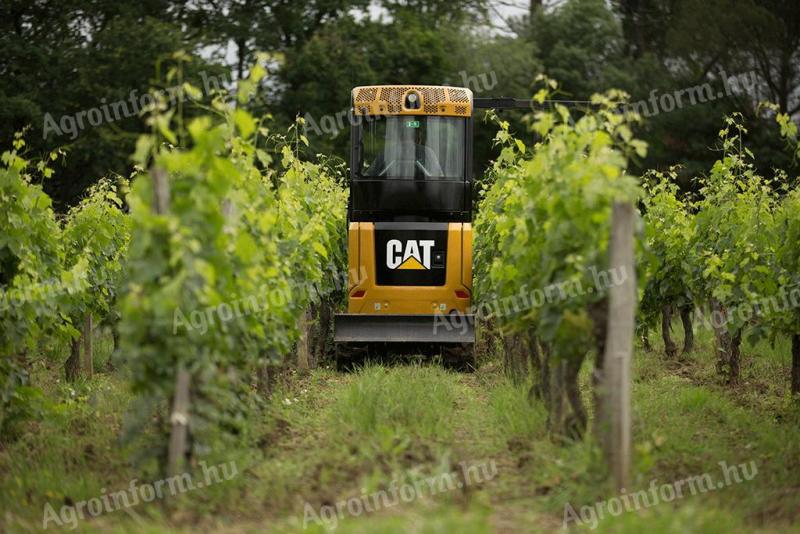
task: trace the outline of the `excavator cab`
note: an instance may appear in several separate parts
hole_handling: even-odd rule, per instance
[[[473,97],[470,89],[444,86],[383,85],[356,87],[352,92],[352,117],[348,218],[348,252],[349,274],[347,312],[335,316],[335,342],[339,364],[364,351],[408,350],[441,355],[446,362],[462,368],[474,367],[474,317],[470,312],[472,285],[472,117]]]

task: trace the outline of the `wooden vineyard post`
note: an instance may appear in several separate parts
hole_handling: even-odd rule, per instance
[[[85,319],[83,330],[84,354],[84,366],[86,370],[87,376],[90,380],[93,378],[94,371],[93,362],[93,318],[91,313],[88,313]]]
[[[600,422],[600,433],[610,470],[618,490],[630,487],[631,446],[631,382],[630,371],[633,349],[635,322],[635,312],[637,293],[634,263],[634,243],[633,239],[635,211],[632,203],[615,203],[613,207],[611,232],[609,248],[609,267],[620,274],[611,278],[622,279],[622,283],[609,287],[609,310],[601,389],[604,421]]]
[[[800,395],[800,335],[794,334],[792,338],[791,346],[792,350],[791,381],[791,392],[792,396]]]
[[[181,363],[176,374],[175,392],[170,420],[171,430],[168,454],[167,476],[172,477],[180,474],[186,449],[188,429],[190,401],[189,400],[190,378],[189,373]]]
[[[302,313],[300,320],[300,336],[297,343],[297,369],[304,372],[310,370],[310,331],[312,319],[311,317],[310,308],[308,308]]]
[[[186,451],[188,431],[190,406],[190,375],[183,364],[179,363],[177,367],[173,401],[169,421],[171,427],[167,463],[167,475],[171,477],[180,474]],[[168,214],[170,197],[168,180],[165,170],[153,167],[152,172],[154,196],[153,201],[153,209],[158,214]]]

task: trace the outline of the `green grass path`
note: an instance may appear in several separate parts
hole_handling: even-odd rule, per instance
[[[599,454],[590,441],[558,446],[547,437],[544,408],[526,401],[526,388],[510,385],[496,362],[487,362],[474,374],[458,374],[433,365],[370,366],[351,374],[319,369],[306,376],[289,375],[251,426],[239,450],[212,450],[207,464],[235,461],[239,470],[231,480],[169,498],[168,508],[158,501],[79,522],[77,531],[193,532],[197,531],[260,532],[326,532],[335,527],[337,532],[554,532],[560,530],[566,504],[582,514],[579,529],[607,532],[800,532],[800,413],[792,407],[781,384],[786,367],[785,351],[761,345],[746,348],[742,386],[732,391],[716,382],[708,337],[699,336],[697,352],[682,361],[666,361],[659,352],[637,354],[634,369],[634,486],[628,494],[702,475],[713,477],[714,488],[615,516],[596,507],[611,494]],[[19,532],[41,530],[44,503],[60,506],[124,488],[141,474],[117,439],[124,429],[124,414],[133,402],[118,377],[101,373],[92,383],[57,384],[44,392],[55,407],[48,418],[31,424],[19,439],[0,451],[0,530]],[[723,478],[720,463],[754,465],[757,472],[747,480],[716,486]],[[585,401],[589,406],[588,368],[581,379]]]

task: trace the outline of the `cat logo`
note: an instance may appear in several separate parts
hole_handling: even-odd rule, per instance
[[[386,261],[388,269],[417,270],[429,270],[431,267],[431,251],[434,245],[434,240],[408,240],[405,245],[399,240],[392,239],[387,242],[386,249]]]

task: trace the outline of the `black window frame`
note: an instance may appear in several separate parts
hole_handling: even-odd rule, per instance
[[[463,120],[465,124],[464,177],[460,179],[417,180],[413,177],[405,178],[377,178],[361,176],[361,142],[363,138],[363,124],[368,121],[393,116],[402,117],[406,114],[357,115],[351,110],[350,162],[348,214],[350,221],[389,221],[402,220],[471,222],[474,179],[473,172],[473,117],[463,116],[413,113],[417,116],[429,115],[450,117]],[[436,196],[436,189],[449,188],[452,194],[458,197],[454,205],[439,207],[407,202],[400,206],[381,206],[374,195],[368,190],[375,190],[388,183],[398,184],[409,183],[418,188],[417,199]],[[365,205],[355,205],[366,195],[370,200],[360,203]],[[431,191],[426,197],[425,191]]]

